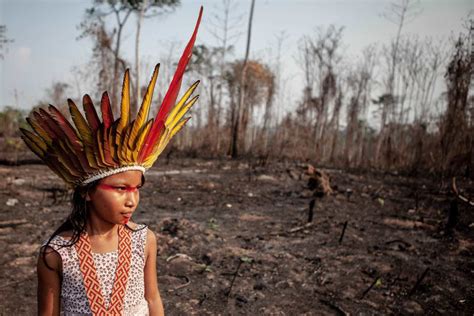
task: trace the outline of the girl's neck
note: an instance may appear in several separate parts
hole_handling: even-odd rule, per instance
[[[89,236],[93,236],[103,238],[108,238],[113,237],[117,235],[118,226],[119,225],[108,222],[102,220],[93,215],[89,215],[88,220],[86,226],[87,232]]]

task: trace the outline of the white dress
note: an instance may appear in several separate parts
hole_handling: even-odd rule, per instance
[[[58,235],[51,240],[49,246],[58,252],[61,256],[63,273],[61,287],[61,315],[70,316],[79,316],[92,315],[83,282],[83,278],[80,269],[78,256],[74,246],[69,246],[69,241]],[[124,316],[145,316],[149,314],[147,301],[144,296],[144,280],[145,248],[147,229],[145,225],[137,225],[137,228],[132,233],[132,253],[130,271],[124,302]],[[118,250],[107,253],[92,253],[94,262],[101,287],[101,291],[108,307],[111,297],[118,257]]]

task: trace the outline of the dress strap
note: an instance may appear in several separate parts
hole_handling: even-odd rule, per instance
[[[118,229],[119,241],[119,254],[117,267],[115,272],[115,276],[109,308],[107,310],[104,298],[101,292],[101,288],[94,263],[92,254],[90,241],[87,232],[81,235],[75,246],[78,255],[80,268],[83,277],[86,293],[89,303],[93,315],[121,315],[124,307],[124,300],[127,282],[129,277],[131,257],[131,234],[129,230],[125,229],[123,225],[119,225]]]

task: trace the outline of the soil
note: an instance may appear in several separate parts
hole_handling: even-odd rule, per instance
[[[166,313],[170,315],[310,315],[451,314],[472,315],[474,311],[474,208],[452,196],[449,183],[425,177],[412,178],[394,174],[381,174],[322,169],[329,176],[332,193],[324,196],[309,188],[305,165],[294,163],[270,163],[264,166],[252,161],[176,159],[169,165],[164,160],[146,174],[146,185],[142,188],[140,205],[134,216],[134,222],[147,224],[156,234],[158,239],[158,282]],[[44,166],[31,164],[19,167],[0,166],[0,203],[0,315],[36,315],[36,283],[35,266],[39,247],[68,214],[70,208],[69,193],[60,180]],[[474,197],[473,182],[458,180],[457,186],[467,195]],[[310,201],[314,199],[313,220],[308,223]]]

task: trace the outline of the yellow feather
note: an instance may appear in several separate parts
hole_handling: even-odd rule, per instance
[[[28,137],[30,136],[23,135],[22,138],[26,144],[40,159],[44,159],[45,155],[45,153],[41,148],[41,147],[37,145],[35,141]]]
[[[30,117],[27,121],[34,131],[49,145],[51,145],[52,141],[52,140],[49,134],[38,124],[34,118]]]
[[[182,118],[196,102],[198,100],[199,96],[195,96],[188,102],[186,104],[175,116],[172,121],[171,121],[168,123],[168,119],[166,124],[170,124],[165,126],[169,127],[167,128],[173,129],[178,123]]]
[[[87,159],[91,168],[96,169],[98,168],[98,166],[93,150],[89,146],[85,146],[84,148]]]
[[[112,158],[115,162],[118,162],[116,151],[114,132],[114,129],[112,125],[111,129],[110,127],[107,134],[110,154]]]
[[[145,160],[144,164],[146,168],[150,168],[164,149],[168,143],[170,139],[170,131],[169,129],[165,129],[158,142],[154,147],[152,154],[149,155]]]
[[[136,143],[133,151],[133,155],[134,161],[137,161],[138,157],[138,155],[143,144],[145,138],[149,132],[153,123],[154,120],[152,119],[148,121],[143,130],[139,136]]]
[[[126,141],[130,136],[131,130],[133,126],[133,123],[128,126],[124,132],[123,132],[125,136],[122,141],[120,145],[121,159],[125,164],[130,164],[134,162],[132,159],[131,152],[131,148],[129,148],[128,144]]]
[[[155,68],[153,73],[152,78],[149,84],[141,106],[133,125],[133,127],[127,140],[126,140],[128,144],[129,148],[133,148],[133,144],[138,136],[138,134],[147,120],[151,104],[153,93],[157,79],[159,70],[159,63]]]
[[[98,168],[105,167],[106,165],[102,163],[99,157],[99,150],[93,137],[92,132],[87,122],[75,104],[72,100],[68,100],[69,109],[71,117],[78,132],[79,136],[83,142],[86,153],[86,156],[91,167]]]
[[[57,154],[61,157],[64,162],[65,166],[67,166],[68,170],[75,169],[71,173],[78,176],[85,171],[77,157],[76,152],[72,148],[71,144],[67,140],[63,139],[56,139],[57,144],[52,146]]]
[[[34,144],[38,149],[40,151],[44,154],[47,150],[47,145],[44,140],[35,134],[25,129],[21,128],[20,127],[21,132],[28,138],[28,140],[33,142]]]
[[[106,158],[105,153],[107,149],[109,152],[109,154],[112,158],[112,154],[110,151],[110,144],[106,144],[106,140],[109,141],[109,129],[105,129],[102,125],[98,132],[99,133],[101,133],[101,141],[102,141],[101,145],[104,162],[108,167],[114,167],[114,164],[112,163],[107,159]],[[107,145],[109,145],[108,147],[104,147]]]
[[[80,177],[81,175],[81,171],[75,166],[71,166],[71,161],[67,155],[67,153],[65,153],[61,152],[57,150],[55,154],[58,160],[58,161],[61,165],[71,176],[76,177]]]
[[[189,117],[187,118],[182,120],[172,129],[166,128],[164,133],[160,139],[152,154],[150,156],[145,162],[145,164],[149,165],[151,168],[151,166],[161,154],[168,144],[171,139],[175,134],[181,130],[181,129],[187,122],[190,118]]]
[[[127,125],[129,123],[130,111],[130,93],[129,74],[129,70],[127,69],[124,76],[123,86],[122,90],[121,111],[121,116],[119,124],[117,128],[118,131],[122,131]]]
[[[166,137],[167,133],[167,130],[165,130],[163,134],[155,145],[151,154],[147,156],[143,162],[144,167],[146,168],[150,168],[158,157],[157,153],[159,145],[163,142]]]
[[[181,109],[183,106],[188,104],[187,101],[197,87],[199,85],[200,81],[196,81],[185,93],[178,103],[175,106],[168,116],[165,125],[169,127],[169,123],[173,121],[175,117]]]
[[[74,186],[72,184],[73,181],[74,183],[75,178],[69,174],[69,173],[59,162],[53,163],[49,161],[45,161],[46,165],[50,167],[50,169],[54,172],[61,178],[65,180],[70,186]]]
[[[175,126],[173,128],[170,133],[170,139],[178,132],[180,131],[185,124],[189,121],[190,117],[189,117],[182,120]]]
[[[59,161],[56,155],[52,154],[54,155],[48,155],[48,157],[43,160],[47,166],[61,178],[65,180],[71,187],[74,187],[72,183],[76,180],[75,179],[64,167]]]
[[[102,126],[97,130],[96,137],[96,142],[98,146],[98,162],[104,167],[108,166],[107,165],[105,161],[105,158],[103,148],[103,143],[101,130]]]
[[[93,141],[90,128],[83,116],[73,101],[69,99],[68,102],[70,113],[73,121],[77,130],[78,130],[79,136],[85,143],[91,144]]]
[[[127,148],[131,148],[131,146],[128,141],[130,139],[130,135],[132,132],[133,127],[135,124],[135,120],[133,120],[131,124],[130,122],[130,126],[129,124],[123,133],[122,131],[122,135],[126,135],[123,138],[122,144],[122,148],[125,150]]]

